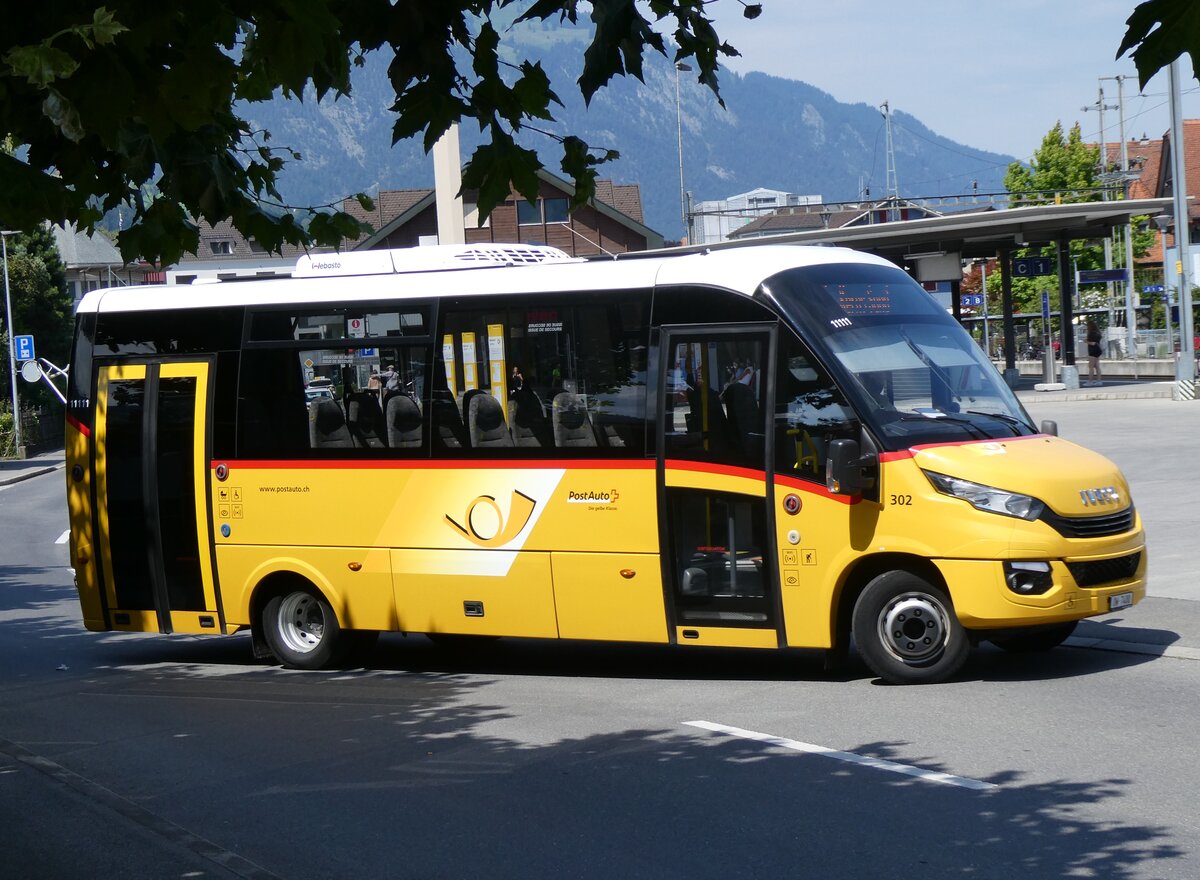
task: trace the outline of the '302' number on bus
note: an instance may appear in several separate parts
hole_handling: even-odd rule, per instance
[[[890,497],[890,505],[911,506],[913,497],[911,494],[892,494]]]

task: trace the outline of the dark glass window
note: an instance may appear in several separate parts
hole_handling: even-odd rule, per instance
[[[711,324],[775,321],[777,316],[763,302],[726,290],[698,287],[657,288],[654,297],[654,311],[653,322],[655,326],[702,323]]]
[[[145,510],[144,453],[145,381],[139,379],[108,382],[105,404],[106,421],[105,464],[110,551],[117,606],[121,609],[141,609],[154,607],[152,580],[146,548],[147,523]]]
[[[195,413],[197,382],[193,377],[162,378],[158,384],[156,469],[158,484],[157,498],[163,558],[163,571],[169,606],[173,610],[197,611],[206,609],[198,547],[194,472],[196,459],[195,442]]]
[[[764,573],[764,548],[768,548],[764,506],[760,499],[726,494],[674,489],[670,494],[673,551],[678,578],[675,587],[675,605],[679,623],[702,626],[768,627],[772,625],[772,609],[766,586],[768,577]]]
[[[543,200],[544,219],[546,223],[556,223],[567,222],[569,218],[568,205],[568,200],[565,198],[548,198]]]
[[[459,430],[468,447],[500,455],[513,454],[513,450],[553,448],[584,456],[644,455],[646,444],[646,395],[647,355],[646,298],[615,295],[589,295],[587,304],[571,302],[577,298],[531,299],[518,306],[447,308],[441,332],[441,359],[435,370],[440,414],[438,437],[451,438]]]
[[[527,225],[542,224],[542,219],[541,210],[539,202],[532,202],[525,200],[518,200],[517,205],[518,224]]]
[[[837,439],[859,439],[860,429],[858,420],[846,399],[824,368],[819,365],[801,342],[790,332],[785,330],[780,333],[779,362],[776,377],[776,403],[774,420],[776,473],[782,476],[792,476],[824,484],[826,462],[830,441]]]
[[[90,402],[93,378],[93,349],[96,320],[95,314],[83,314],[78,317],[72,357],[68,374],[68,405],[73,415],[85,424],[91,425],[92,421]]]
[[[663,397],[665,454],[669,457],[720,462],[765,470],[765,423],[764,412],[768,335],[763,333],[672,335]]]
[[[399,337],[424,337],[429,335],[429,307],[425,305],[405,306],[401,308],[368,312],[357,310],[331,308],[303,313],[291,311],[266,311],[254,313],[251,317],[250,341],[283,341],[287,340],[316,342],[336,340]]]
[[[428,448],[424,413],[427,408],[426,390],[431,351],[422,344],[390,347],[354,349],[249,349],[243,354],[237,416],[238,454],[244,458],[276,458],[350,455],[374,457],[423,455]]]
[[[104,313],[98,316],[95,343],[96,357],[112,355],[140,355],[144,356],[203,353],[239,349],[241,340],[244,312],[242,308],[215,308],[161,311]]]

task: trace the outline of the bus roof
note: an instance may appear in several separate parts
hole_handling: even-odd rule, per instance
[[[77,313],[115,312],[237,306],[351,302],[362,300],[395,300],[499,294],[552,293],[648,289],[655,286],[697,284],[751,295],[766,278],[790,268],[837,263],[852,263],[895,267],[880,257],[840,247],[788,245],[758,245],[694,253],[636,252],[616,258],[574,259],[551,258],[539,263],[472,262],[461,268],[439,268],[354,275],[350,284],[346,274],[322,274],[318,276],[266,278],[247,281],[185,285],[149,285],[102,289],[87,293],[78,305]]]

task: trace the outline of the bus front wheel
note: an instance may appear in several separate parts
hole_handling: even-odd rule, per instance
[[[318,591],[309,587],[295,587],[276,594],[265,603],[262,615],[263,634],[274,655],[284,666],[301,669],[318,669],[330,665],[335,659],[341,633],[336,616],[328,602]]]
[[[970,648],[967,634],[956,616],[946,591],[910,571],[891,571],[874,578],[857,598],[853,613],[852,630],[858,651],[870,669],[884,680],[894,684],[918,684],[942,681],[957,672],[966,661]]]

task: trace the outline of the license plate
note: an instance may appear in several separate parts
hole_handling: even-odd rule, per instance
[[[1132,606],[1133,602],[1133,592],[1123,592],[1125,593],[1114,594],[1109,597],[1109,611],[1116,610]]]

